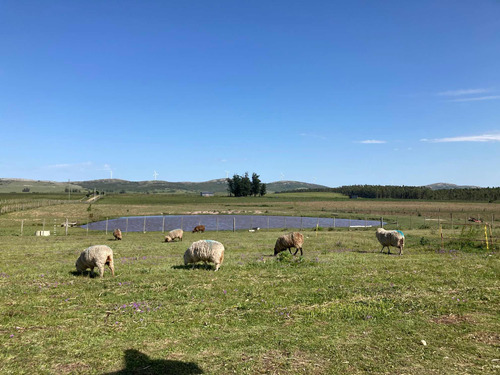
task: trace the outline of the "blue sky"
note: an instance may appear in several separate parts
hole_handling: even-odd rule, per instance
[[[250,172],[259,173],[263,181],[294,180],[334,186],[357,184],[423,185],[438,182],[500,187],[500,2],[495,0],[469,1],[454,0],[390,1],[296,1],[292,0],[216,1],[42,1],[4,0],[0,2],[0,177],[62,181],[116,178],[136,181],[151,180],[156,170],[158,179],[169,181],[202,181]]]

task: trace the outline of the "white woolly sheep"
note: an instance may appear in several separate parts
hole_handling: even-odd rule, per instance
[[[200,241],[193,242],[184,254],[184,264],[187,265],[192,262],[194,268],[195,263],[202,261],[206,264],[208,262],[213,262],[215,265],[215,271],[217,271],[222,263],[224,258],[224,248],[223,244],[217,241],[209,240],[198,240]]]
[[[291,248],[293,247],[297,249],[293,255],[295,256],[300,249],[301,256],[303,255],[303,251],[302,247],[303,245],[304,239],[303,235],[299,232],[290,232],[290,233],[282,235],[277,239],[274,249],[274,255],[276,255],[284,250],[288,249],[291,255]]]
[[[114,276],[114,271],[113,250],[105,245],[95,245],[89,247],[83,251],[77,260],[75,264],[78,273],[84,272],[87,268],[90,268],[92,274],[94,267],[98,268],[100,277],[103,277],[104,271],[104,266],[107,265],[110,269],[113,276]]]
[[[121,230],[117,228],[113,231],[113,235],[116,240],[122,240],[122,234]]]
[[[178,238],[181,242],[182,241],[183,235],[183,230],[181,229],[177,229],[170,231],[165,237],[165,242],[169,242],[173,241]]]
[[[386,246],[388,249],[388,254],[390,254],[390,246],[393,246],[399,248],[399,255],[401,255],[403,250],[405,237],[402,231],[396,230],[386,230],[382,228],[378,228],[376,232],[376,236],[378,240],[382,246],[381,253]]]

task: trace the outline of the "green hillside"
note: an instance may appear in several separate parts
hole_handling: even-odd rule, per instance
[[[60,182],[20,179],[0,179],[0,193],[19,193],[23,192],[30,193],[61,193],[66,192],[68,188],[76,192],[83,192],[95,190],[116,193],[145,193],[198,194],[203,191],[212,192],[219,195],[223,195],[227,194],[227,184],[226,179],[218,179],[202,182],[173,182],[150,180],[152,181],[130,181],[118,179],[108,179],[68,182]],[[325,186],[295,181],[279,181],[267,183],[267,192],[285,191],[316,188],[327,188]]]

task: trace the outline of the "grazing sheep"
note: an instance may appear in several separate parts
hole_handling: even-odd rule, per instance
[[[83,251],[77,260],[75,264],[77,272],[81,273],[88,268],[90,268],[92,274],[94,267],[98,268],[100,277],[103,277],[104,271],[104,266],[107,265],[110,269],[113,276],[114,276],[114,268],[113,253],[112,249],[105,245],[95,245],[89,247]]]
[[[301,256],[303,255],[303,251],[302,247],[304,240],[303,235],[299,232],[290,232],[279,237],[276,242],[274,249],[274,254],[275,256],[279,253],[287,249],[288,249],[291,255],[291,248],[293,247],[297,249],[293,255],[295,256],[300,249]]]
[[[401,255],[403,250],[405,238],[403,232],[396,230],[386,230],[382,228],[378,228],[376,232],[376,236],[378,240],[382,246],[381,253],[386,246],[388,249],[388,254],[390,254],[390,246],[398,247],[400,251],[398,255]]]
[[[203,225],[198,225],[193,229],[192,233],[201,232],[203,233],[205,230],[205,226]]]
[[[215,271],[217,271],[222,263],[224,258],[224,246],[219,242],[211,240],[198,240],[200,241],[193,242],[184,254],[184,264],[187,265],[190,263],[193,263],[193,269],[196,262],[202,261],[206,264],[208,262],[213,262],[215,265]]]
[[[113,231],[113,235],[116,240],[122,240],[122,234],[121,230],[117,228]]]
[[[181,242],[183,238],[183,230],[181,229],[176,229],[171,231],[170,231],[168,235],[166,236],[165,237],[165,242],[169,242],[173,241],[177,238],[180,239]]]

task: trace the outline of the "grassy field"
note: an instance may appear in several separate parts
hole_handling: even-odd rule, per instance
[[[295,197],[255,200],[180,198],[122,197],[116,196],[92,205],[82,204],[57,205],[0,216],[0,362],[2,374],[34,373],[41,374],[345,374],[495,374],[500,370],[499,256],[497,248],[488,250],[475,244],[454,247],[449,243],[442,251],[437,228],[405,228],[407,242],[403,256],[381,254],[372,229],[305,231],[304,257],[271,257],[275,240],[282,231],[185,233],[184,242],[164,243],[162,233],[125,233],[123,241],[114,241],[111,234],[72,228],[66,237],[60,228],[57,236],[34,237],[30,228],[21,237],[18,227],[20,220],[40,223],[41,218],[59,221],[66,217],[84,222],[92,212],[101,217],[173,212],[178,213],[208,210],[219,211],[267,211],[274,214],[284,211],[288,214],[321,213],[323,208],[341,212],[342,199],[310,196],[305,203]],[[75,261],[83,249],[93,244],[106,244],[114,249],[116,273],[114,279],[107,270],[103,279],[75,274]],[[201,265],[191,269],[183,266],[182,255],[191,242],[201,238],[219,240],[226,246],[225,260],[218,273]],[[413,210],[415,202],[355,202],[346,202],[359,208],[352,215],[376,215],[379,207],[405,218],[404,212]],[[493,215],[497,206],[461,203],[445,206],[455,213],[489,208]],[[441,203],[423,203],[415,209],[439,212]]]

